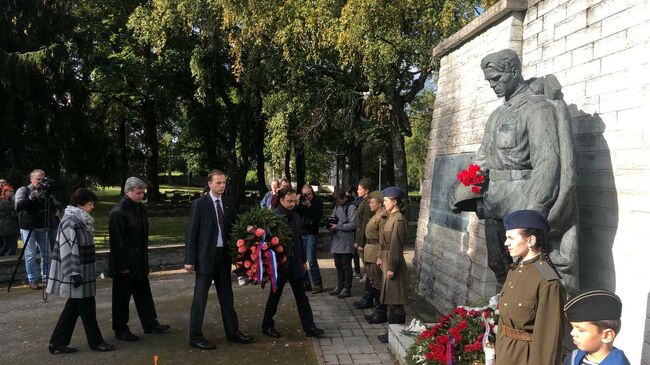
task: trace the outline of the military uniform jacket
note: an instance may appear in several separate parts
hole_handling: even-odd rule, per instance
[[[363,247],[366,243],[366,238],[365,234],[366,226],[368,222],[373,215],[370,209],[369,204],[369,199],[367,195],[366,195],[359,205],[355,213],[356,230],[355,233],[354,242]]]
[[[381,251],[379,243],[379,239],[380,231],[384,224],[386,219],[381,217],[383,217],[383,212],[379,212],[371,217],[366,225],[365,230],[365,237],[366,243],[364,247],[364,253],[363,258],[364,262],[370,263],[374,263],[376,262],[380,252]]]
[[[380,298],[382,304],[393,305],[400,305],[407,304],[408,299],[407,294],[408,284],[407,267],[403,253],[407,235],[407,224],[406,220],[400,212],[389,213],[386,222],[380,232],[380,240],[382,264],[381,268],[383,273]],[[392,279],[387,279],[386,275],[387,271],[391,271],[395,274]]]
[[[565,291],[559,277],[550,265],[543,258],[541,254],[533,258],[519,263],[509,271],[499,298],[499,310],[500,314],[496,346],[496,363],[500,365],[561,365],[562,345],[562,339],[564,326],[564,313]],[[506,336],[504,326],[514,330],[523,331],[533,335],[531,342]]]
[[[488,119],[482,144],[475,157],[476,163],[489,174],[489,185],[484,194],[485,216],[500,219],[509,213],[517,210],[530,209],[548,214],[558,196],[561,167],[557,116],[555,106],[542,95],[534,95],[528,85],[524,85],[507,101],[493,112]]]

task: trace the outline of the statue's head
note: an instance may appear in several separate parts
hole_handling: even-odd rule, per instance
[[[517,89],[524,81],[521,72],[521,62],[517,54],[511,49],[505,49],[485,56],[481,61],[481,65],[486,79],[498,97],[504,97],[508,100]]]

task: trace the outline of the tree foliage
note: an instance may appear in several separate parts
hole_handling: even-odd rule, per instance
[[[56,1],[10,0],[0,3],[0,108],[3,112],[3,133],[0,137],[4,173],[22,176],[37,166],[73,184],[88,182],[119,184],[130,174],[145,175],[150,185],[150,199],[157,200],[159,171],[179,170],[198,175],[218,166],[229,174],[236,194],[242,194],[247,175],[254,170],[260,192],[264,190],[265,164],[281,174],[292,175],[297,183],[326,179],[336,160],[344,169],[340,183],[354,183],[354,179],[374,173],[376,153],[390,161],[388,181],[404,187],[421,179],[427,121],[432,105],[432,93],[420,94],[437,68],[430,49],[472,19],[495,0],[348,0],[62,0]]]

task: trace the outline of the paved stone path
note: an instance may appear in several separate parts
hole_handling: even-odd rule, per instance
[[[360,297],[353,297],[342,299],[325,294],[309,297],[314,314],[317,327],[324,329],[325,333],[322,337],[312,340],[320,364],[396,364],[395,360],[389,352],[387,344],[383,344],[378,341],[377,336],[386,332],[387,324],[368,324],[363,315],[372,311],[370,310],[360,311],[351,304]]]

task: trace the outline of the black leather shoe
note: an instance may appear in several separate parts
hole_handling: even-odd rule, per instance
[[[383,310],[376,310],[371,318],[367,319],[368,324],[376,324],[385,323],[388,321],[386,312]]]
[[[139,340],[139,337],[133,334],[132,334],[128,329],[123,332],[115,334],[115,338],[123,341],[130,342],[134,342]]]
[[[306,292],[310,292],[312,291],[312,287],[311,284],[305,284],[304,287],[304,291]]]
[[[337,287],[327,293],[330,295],[334,295],[332,296],[336,295],[340,294],[340,293],[343,289],[339,287]]]
[[[388,343],[388,333],[387,333],[377,336],[378,340],[382,343]]]
[[[355,307],[361,303],[366,301],[368,298],[372,301],[373,299],[369,294],[368,292],[364,292],[364,295],[359,299],[354,302],[353,303],[353,304]]]
[[[354,305],[357,309],[365,309],[372,308],[373,306],[373,299],[369,297],[363,297],[362,300],[358,301],[358,303]]]
[[[190,342],[190,347],[197,348],[203,350],[216,350],[216,346],[204,339],[199,339],[201,340],[195,340]]]
[[[53,354],[64,354],[77,352],[77,349],[66,346],[56,346],[50,343],[48,348],[50,353]]]
[[[344,289],[336,296],[339,298],[343,299],[351,296],[350,290],[348,289]]]
[[[279,338],[281,337],[280,333],[276,331],[274,327],[270,327],[268,328],[264,328],[262,331],[264,335],[275,338]]]
[[[115,346],[104,342],[102,342],[94,348],[91,350],[102,352],[114,351],[115,350]]]
[[[325,332],[321,329],[314,327],[305,332],[306,336],[309,337],[318,337],[324,333]]]
[[[155,321],[153,325],[150,327],[146,329],[144,329],[144,333],[146,334],[159,333],[163,333],[169,330],[171,326],[167,325],[162,325],[157,321]]]
[[[250,343],[253,341],[253,337],[238,331],[232,336],[227,336],[227,340],[231,342],[236,342],[244,344]]]

